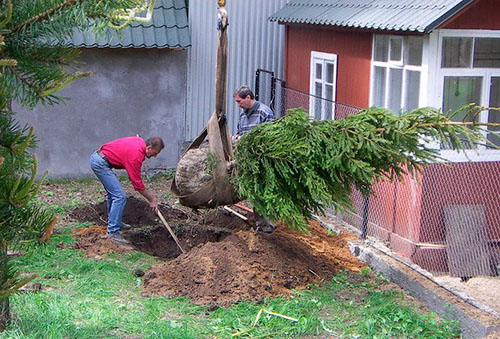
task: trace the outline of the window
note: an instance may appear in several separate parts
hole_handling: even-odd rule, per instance
[[[442,43],[442,61],[441,63],[443,68],[500,68],[500,38],[483,38],[461,37],[444,37]]]
[[[317,119],[333,119],[335,112],[336,88],[337,55],[312,51],[311,54],[311,67],[310,92],[312,95],[310,101],[310,115]]]
[[[500,101],[500,38],[496,37],[468,36],[443,36],[441,40],[441,62],[442,104],[443,112],[453,112],[465,105],[471,103],[489,107],[499,107]],[[452,119],[456,121],[470,121],[475,120],[481,122],[500,122],[499,112],[484,111],[474,116],[465,117],[463,113],[455,115]],[[498,131],[498,127],[490,127],[485,132],[488,140],[500,147],[500,139],[488,131]],[[484,149],[487,145],[478,145],[479,149]]]
[[[403,111],[408,111],[419,107],[419,100],[423,44],[423,39],[419,36],[404,36],[376,35],[374,39],[372,65],[371,105],[374,106],[387,108],[396,113]]]

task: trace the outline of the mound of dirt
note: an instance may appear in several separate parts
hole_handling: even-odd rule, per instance
[[[86,256],[98,259],[103,257],[107,254],[112,252],[115,253],[125,253],[133,249],[131,246],[118,244],[106,237],[107,230],[107,226],[92,226],[85,228],[81,228],[74,230],[73,235],[76,239],[80,239],[73,246],[85,252]]]
[[[292,231],[282,225],[272,234],[255,234],[251,232],[239,231],[227,237],[222,242],[201,245],[167,263],[157,264],[147,272],[144,281],[145,293],[170,297],[187,296],[197,305],[215,305],[225,307],[242,300],[257,301],[267,297],[289,294],[292,288],[303,288],[310,283],[319,283],[328,279],[334,275],[336,270],[350,269],[358,272],[364,265],[353,256],[347,247],[346,241],[355,236],[347,234],[337,236],[329,235],[316,222],[311,225],[312,236],[306,236]]]
[[[101,219],[106,213],[105,204],[83,207],[73,213],[73,217],[77,216],[83,221],[93,221],[104,226],[93,226],[75,230],[76,246],[89,256],[99,258],[110,252],[121,253],[135,249],[165,259],[173,259],[166,263],[160,263],[151,268],[144,277],[144,295],[187,296],[196,304],[224,307],[243,300],[256,301],[269,297],[288,294],[294,288],[304,288],[307,284],[325,282],[339,270],[347,269],[359,272],[364,265],[355,258],[348,249],[347,240],[356,237],[349,234],[331,235],[315,221],[310,224],[311,235],[306,235],[279,224],[275,232],[271,234],[253,233],[250,228],[254,225],[253,214],[239,211],[250,219],[246,222],[232,215],[226,215],[220,210],[211,210],[198,214],[187,214],[171,208],[164,208],[162,212],[187,252],[183,255],[160,221],[150,215],[147,202],[132,197],[124,210],[133,229],[122,234],[132,243],[128,245],[119,245],[106,238],[106,227]],[[147,219],[149,224],[142,225]]]

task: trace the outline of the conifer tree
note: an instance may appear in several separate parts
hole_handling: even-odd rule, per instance
[[[0,330],[4,330],[10,318],[9,297],[34,276],[22,277],[9,265],[8,251],[20,246],[24,247],[36,245],[46,241],[55,221],[53,215],[37,206],[35,199],[41,180],[37,180],[37,165],[36,156],[32,153],[36,145],[36,139],[33,133],[33,128],[21,126],[15,122],[11,107],[13,100],[26,107],[33,108],[38,104],[51,105],[61,102],[63,98],[57,96],[57,92],[71,82],[91,73],[78,72],[76,60],[80,50],[65,46],[74,29],[86,31],[92,29],[97,34],[104,33],[109,25],[118,28],[122,28],[131,21],[144,21],[136,18],[135,14],[147,10],[147,17],[151,17],[154,1],[136,0],[0,0]]]
[[[290,109],[288,114],[274,122],[257,125],[238,142],[235,152],[236,180],[240,195],[249,199],[258,212],[274,220],[281,220],[291,226],[307,232],[308,220],[314,214],[323,214],[328,207],[334,207],[340,210],[351,207],[351,194],[355,188],[367,196],[372,193],[372,185],[379,180],[402,180],[406,174],[415,174],[428,165],[441,159],[437,145],[441,144],[447,149],[461,150],[479,143],[488,143],[495,148],[484,136],[484,127],[498,125],[463,121],[452,121],[453,116],[461,112],[468,116],[476,117],[485,108],[469,105],[445,115],[439,109],[421,108],[398,116],[385,109],[372,107],[363,110],[359,113],[340,120],[328,120],[312,121],[304,108]]]

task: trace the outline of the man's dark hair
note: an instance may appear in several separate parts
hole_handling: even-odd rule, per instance
[[[146,146],[150,146],[154,149],[156,150],[160,149],[160,150],[164,148],[164,144],[163,140],[159,137],[151,137],[146,140]]]
[[[238,87],[235,92],[233,96],[238,96],[241,98],[245,98],[249,95],[251,99],[255,99],[255,96],[251,89],[247,86],[245,85],[241,85],[243,86]]]

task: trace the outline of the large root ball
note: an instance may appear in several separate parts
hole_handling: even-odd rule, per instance
[[[212,175],[207,167],[208,163],[208,156],[209,150],[208,145],[203,145],[197,148],[192,149],[186,152],[177,165],[175,176],[176,186],[181,196],[186,196],[197,191],[201,188],[209,183],[212,179]]]

